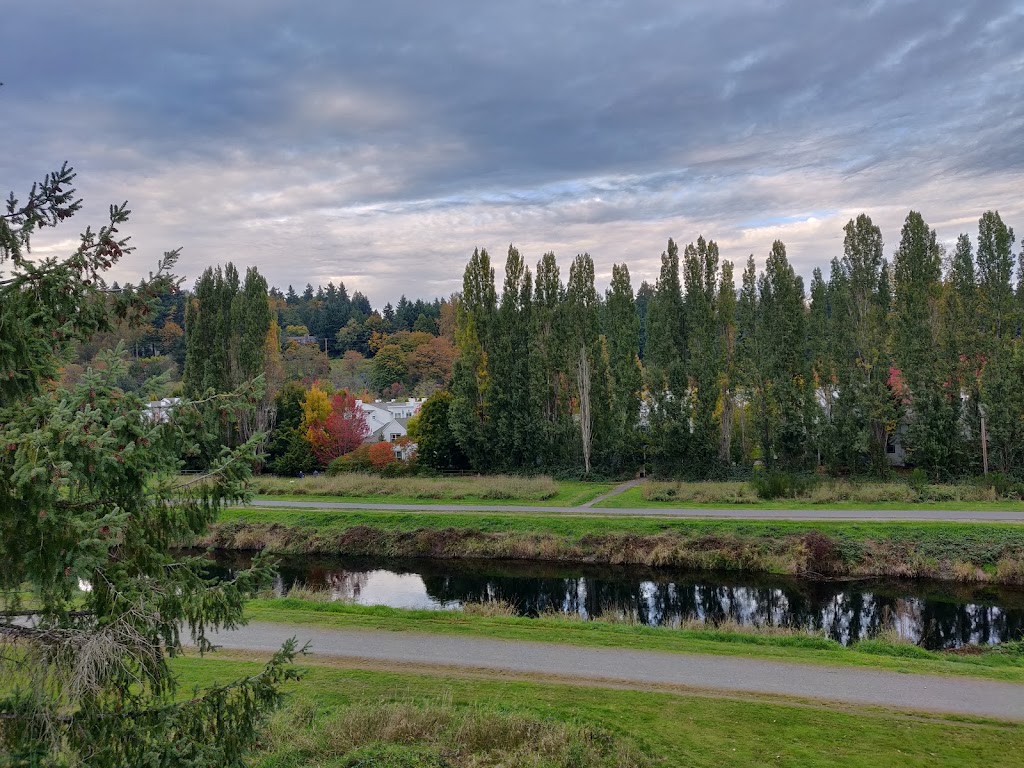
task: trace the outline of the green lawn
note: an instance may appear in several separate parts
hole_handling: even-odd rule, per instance
[[[267,748],[254,762],[263,768],[311,765],[327,766],[506,765],[496,753],[478,761],[429,762],[439,750],[481,749],[460,731],[442,745],[421,746],[424,742],[382,717],[376,735],[364,716],[368,706],[385,712],[390,703],[429,711],[467,714],[484,724],[518,718],[540,725],[539,732],[564,725],[569,733],[591,733],[591,751],[536,765],[612,766],[625,761],[614,758],[615,750],[635,753],[628,765],[701,766],[906,766],[1018,766],[1024,747],[1024,728],[1014,724],[956,718],[907,716],[883,710],[852,708],[837,709],[754,697],[739,698],[600,688],[506,679],[443,676],[390,671],[374,671],[322,665],[312,658],[303,680],[291,685],[293,713],[283,712],[268,731]],[[215,656],[175,660],[186,691],[194,684],[221,682],[258,671],[260,663]],[[377,761],[357,762],[344,731],[352,731],[358,719],[364,754],[377,752]],[[497,734],[482,734],[473,732],[477,742],[498,738]],[[604,752],[613,754],[604,760],[590,756]]]
[[[706,501],[707,495],[695,494],[697,499],[685,497],[669,500],[653,500],[645,497],[644,486],[637,486],[595,504],[595,508],[624,509],[646,509],[699,508],[733,508],[745,510],[909,510],[1002,511],[1024,511],[1024,502],[1004,500],[994,501],[881,501],[859,500],[818,502],[800,499],[784,499],[765,501],[750,497],[736,499],[725,496]]]
[[[1024,683],[1024,648],[1009,648],[972,655],[930,652],[910,645],[871,641],[848,648],[820,636],[769,634],[709,629],[681,629],[613,624],[597,621],[584,621],[555,617],[532,618],[475,616],[458,611],[420,611],[290,599],[256,600],[247,604],[247,616],[252,620],[335,628],[419,632],[555,643],[593,647],[617,647],[670,652],[750,657],[815,664],[855,666],[908,673],[971,676]]]

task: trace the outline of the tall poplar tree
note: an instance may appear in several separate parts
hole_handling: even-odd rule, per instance
[[[781,241],[775,241],[766,263],[764,274],[758,279],[758,309],[763,375],[763,405],[758,414],[758,427],[764,459],[768,466],[778,465],[787,468],[807,467],[810,454],[809,426],[812,418],[813,390],[808,362],[803,280],[794,271],[787,258],[785,246]]]
[[[879,474],[886,470],[885,450],[889,435],[895,428],[895,406],[888,387],[889,363],[886,342],[888,331],[888,289],[881,231],[865,213],[844,226],[844,256],[833,268],[840,273],[843,290],[833,289],[837,317],[834,347],[836,351],[840,414],[839,447],[834,453],[842,470],[855,472],[868,471]]]
[[[609,465],[614,471],[629,470],[635,466],[639,443],[638,423],[642,390],[642,371],[639,359],[639,322],[627,264],[615,264],[612,269],[611,285],[607,295],[607,322],[606,331],[611,383],[610,412]]]
[[[719,381],[722,371],[722,364],[717,314],[719,250],[715,241],[705,241],[701,235],[695,243],[687,246],[684,253],[685,296],[687,367],[690,385],[692,407],[688,470],[692,476],[707,478],[721,471],[721,465],[718,460],[720,438],[718,409],[719,395]]]
[[[449,409],[449,424],[461,449],[475,469],[482,471],[490,469],[495,460],[494,442],[495,434],[489,398],[491,382],[489,352],[492,346],[497,301],[494,280],[494,273],[486,249],[475,249],[464,273],[463,290],[457,308],[456,346],[457,356],[454,362],[450,389],[452,398]]]
[[[490,358],[491,378],[491,407],[495,431],[495,452],[497,464],[507,470],[515,471],[532,464],[536,456],[536,443],[537,423],[532,406],[530,372],[532,281],[530,272],[518,250],[510,244],[506,263],[504,285],[496,319],[493,345],[494,351]]]
[[[565,292],[554,252],[544,253],[537,265],[531,321],[531,341],[530,364],[533,411],[537,418],[539,458],[544,465],[568,465],[569,458],[565,446],[571,442],[574,434],[570,402],[570,380],[566,372],[568,333],[568,322],[565,316]]]
[[[936,478],[951,475],[959,469],[962,437],[960,426],[961,399],[953,363],[942,351],[948,344],[943,321],[941,270],[942,266],[942,251],[934,231],[928,227],[920,213],[912,210],[906,218],[893,264],[894,294],[893,323],[893,355],[910,398],[908,421],[908,452],[913,460]]]
[[[608,361],[600,334],[599,311],[599,296],[595,287],[594,263],[590,255],[585,253],[576,257],[571,265],[566,291],[566,305],[569,333],[567,360],[572,361],[581,451],[585,473],[591,473],[595,458],[604,461],[609,443]]]
[[[685,364],[686,353],[685,310],[683,302],[678,245],[670,238],[666,251],[662,253],[660,274],[648,310],[645,356],[647,383],[651,398],[650,425],[654,464],[657,473],[667,475],[678,475],[682,472],[690,440],[690,397]]]
[[[721,373],[719,379],[719,458],[726,467],[733,462],[733,428],[736,415],[736,386],[737,382],[736,347],[737,338],[736,315],[737,299],[733,263],[727,260],[722,262],[717,305],[718,310],[717,315],[720,353],[721,357]]]

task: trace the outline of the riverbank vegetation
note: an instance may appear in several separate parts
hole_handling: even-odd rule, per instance
[[[969,647],[947,651],[928,651],[890,634],[846,646],[819,634],[793,628],[744,626],[732,623],[708,626],[693,622],[674,627],[666,626],[653,627],[631,621],[629,617],[607,616],[590,619],[551,613],[530,619],[490,604],[468,604],[465,610],[411,610],[377,606],[365,606],[326,599],[326,594],[299,590],[283,598],[265,598],[250,602],[247,607],[248,619],[311,627],[410,632],[564,644],[595,648],[610,648],[743,657],[828,665],[854,666],[906,673],[978,677],[1024,684],[1024,640],[983,647]]]
[[[219,549],[379,557],[479,558],[600,563],[770,572],[819,577],[918,577],[1024,585],[1024,527],[1010,524],[802,522],[697,520],[520,513],[399,513],[334,510],[228,509],[199,543]]]
[[[1024,731],[1017,724],[933,715],[925,718],[876,709],[772,701],[759,696],[698,694],[687,691],[666,691],[652,685],[641,691],[574,685],[567,681],[540,681],[445,671],[354,669],[344,661],[312,656],[306,661],[301,690],[264,732],[255,764],[261,768],[280,768],[310,765],[464,766],[535,765],[546,766],[663,765],[760,767],[784,762],[812,768],[838,765],[865,768],[883,765],[984,765],[994,768],[1014,766],[1024,746]],[[184,681],[198,684],[248,673],[259,666],[252,654],[219,653],[203,658],[183,658],[174,663]],[[514,763],[485,748],[496,743],[533,750]],[[434,719],[451,738],[445,743],[414,725]],[[559,752],[547,739],[559,733],[573,749]],[[538,736],[536,745],[524,744],[515,734],[531,728]],[[458,722],[468,723],[465,736],[445,729]]]

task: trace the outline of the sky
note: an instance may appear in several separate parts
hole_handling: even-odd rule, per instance
[[[863,211],[881,227],[890,259],[908,210],[919,210],[945,243],[976,232],[979,215],[994,208],[1024,237],[1024,0],[632,0],[406,1],[214,0],[169,2],[33,0],[0,10],[4,42],[0,50],[0,189],[24,195],[32,181],[67,160],[75,169],[84,211],[71,222],[36,239],[37,255],[68,252],[85,224],[101,225],[109,204],[128,200],[132,215],[126,230],[137,250],[114,270],[112,279],[136,281],[150,272],[164,250],[182,248],[178,269],[189,287],[210,264],[256,265],[273,286],[343,283],[378,306],[404,295],[427,299],[459,291],[463,269],[475,246],[488,248],[500,279],[508,245],[514,243],[532,265],[549,249],[558,255],[564,278],[577,252],[594,256],[599,287],[607,286],[613,263],[627,262],[635,285],[654,280],[669,236],[686,245],[700,235],[719,242],[723,258],[742,264],[751,253],[762,266],[774,240],[783,239],[795,268],[806,277],[842,253],[842,226]]]

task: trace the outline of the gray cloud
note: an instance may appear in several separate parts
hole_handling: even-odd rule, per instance
[[[865,209],[894,244],[907,209],[919,208],[946,241],[973,227],[980,212],[993,207],[1023,230],[1024,49],[1018,44],[1024,3],[994,0],[945,4],[927,0],[728,2],[404,2],[181,2],[159,6],[118,0],[80,4],[38,0],[4,16],[6,48],[0,55],[0,118],[8,151],[0,163],[5,187],[17,190],[65,158],[77,167],[88,219],[101,217],[106,202],[130,199],[137,255],[118,270],[122,280],[146,273],[156,252],[183,245],[182,270],[193,278],[211,262],[256,263],[275,285],[344,281],[379,305],[402,294],[427,297],[457,290],[465,259],[476,244],[500,255],[512,240],[533,259],[552,248],[565,259],[589,249],[605,276],[615,261],[629,261],[634,279],[653,278],[667,236],[687,242],[702,233],[719,241],[727,258],[763,256],[778,236],[804,275],[840,252],[843,222]],[[39,241],[41,250],[67,246],[64,238]]]

